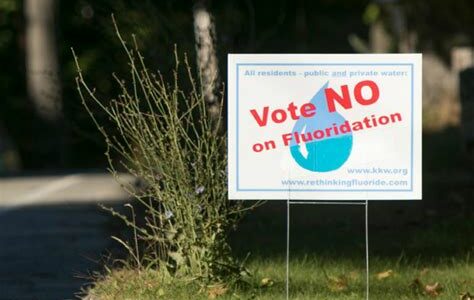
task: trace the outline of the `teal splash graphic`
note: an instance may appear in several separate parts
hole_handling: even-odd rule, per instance
[[[307,170],[315,172],[327,172],[335,170],[339,168],[346,162],[350,155],[352,150],[353,141],[352,130],[350,132],[333,136],[327,136],[322,139],[308,142],[303,144],[298,144],[293,138],[290,143],[290,151],[293,158],[299,166]],[[346,119],[336,111],[329,113],[324,90],[328,87],[329,81],[320,88],[320,89],[313,97],[310,102],[316,106],[316,114],[311,117],[298,119],[292,131],[293,134],[297,133],[302,134],[319,130],[323,131],[327,128],[345,123]],[[301,151],[304,146],[306,151]]]

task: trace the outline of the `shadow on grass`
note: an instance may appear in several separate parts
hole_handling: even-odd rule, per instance
[[[472,170],[465,155],[460,132],[457,128],[449,128],[438,133],[424,134],[423,139],[423,201],[374,201],[369,203],[369,231],[370,253],[371,257],[394,258],[402,256],[404,260],[415,261],[435,262],[452,257],[465,257],[474,251],[474,178]],[[292,205],[290,217],[290,254],[295,257],[314,254],[330,258],[349,257],[364,259],[365,249],[364,206],[323,205]],[[248,253],[256,257],[284,257],[286,253],[286,201],[270,201],[261,207],[247,215],[240,225],[237,232],[232,233],[230,238],[235,252],[243,258]]]
[[[403,255],[405,259],[436,261],[454,256],[465,256],[474,250],[474,221],[463,212],[456,215],[433,214],[431,208],[427,209],[421,202],[397,203],[369,203],[369,232],[370,256],[391,258]],[[315,254],[330,258],[347,257],[365,257],[365,232],[363,207],[348,207],[316,205],[291,206],[290,254],[296,256]],[[269,202],[245,218],[237,231],[230,236],[233,248],[239,256],[244,256],[248,253],[260,257],[282,257],[286,255],[286,204],[282,202]]]

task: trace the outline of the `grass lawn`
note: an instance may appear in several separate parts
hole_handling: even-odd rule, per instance
[[[391,204],[384,208],[376,204],[371,211],[372,220],[370,238],[370,299],[457,299],[470,300],[474,298],[459,296],[466,293],[474,294],[474,253],[474,221],[462,215],[447,217],[439,215],[429,220],[423,213],[424,208],[402,204],[406,212],[401,212]],[[151,270],[139,273],[133,270],[114,270],[101,280],[97,281],[91,294],[94,299],[261,299],[285,299],[285,268],[286,229],[284,205],[270,204],[249,215],[230,239],[237,256],[244,257],[251,253],[246,265],[253,275],[247,279],[247,283],[236,287],[215,286],[202,288],[192,283],[181,282],[165,283],[157,271]],[[365,299],[365,256],[363,208],[351,207],[305,207],[292,209],[290,276],[290,299]]]
[[[217,299],[285,299],[285,275],[286,269],[283,259],[254,259],[249,264],[249,268],[255,272],[248,285],[228,290],[220,285],[204,289],[192,284],[181,283],[172,285],[163,283],[157,271],[146,271],[139,274],[135,271],[115,271],[110,274],[105,281],[98,282],[93,294],[98,299],[213,299],[213,295],[220,295]],[[377,258],[373,260],[372,265],[370,293],[372,299],[428,299],[434,297],[438,299],[461,299],[460,294],[474,290],[474,264],[459,260],[442,262],[436,265],[413,265],[398,261]],[[365,299],[365,271],[361,266],[361,262],[347,259],[341,259],[335,260],[312,256],[294,258],[291,262],[290,299]],[[426,289],[426,285],[433,285],[432,292]],[[434,288],[436,283],[440,284],[441,288]],[[417,278],[421,283],[415,284]]]

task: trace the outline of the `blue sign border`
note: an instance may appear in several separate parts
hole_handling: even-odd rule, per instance
[[[413,157],[414,121],[414,63],[237,63],[236,66],[236,191],[249,192],[280,192],[284,191],[299,192],[375,192],[406,192],[413,191]],[[243,189],[239,187],[239,66],[410,66],[411,68],[411,148],[410,185],[410,189],[331,189]]]

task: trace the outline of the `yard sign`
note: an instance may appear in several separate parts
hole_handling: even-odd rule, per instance
[[[421,175],[421,54],[238,54],[228,54],[228,183],[230,199],[288,199],[337,200],[415,199],[421,199],[422,180]]]

